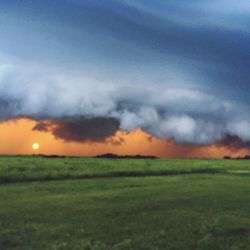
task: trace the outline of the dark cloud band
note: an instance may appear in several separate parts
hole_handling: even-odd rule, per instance
[[[77,142],[102,142],[106,139],[114,135],[118,131],[119,127],[119,121],[113,118],[74,118],[72,119],[65,119],[45,121],[40,121],[34,126],[33,130],[38,131],[47,132],[51,132],[56,138],[61,139],[68,142],[72,141]]]

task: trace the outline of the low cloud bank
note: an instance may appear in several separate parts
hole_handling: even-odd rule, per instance
[[[101,118],[97,117],[95,118],[78,118],[64,119],[49,121],[40,121],[34,126],[33,130],[37,131],[50,132],[57,138],[62,139],[65,141],[86,142],[91,141],[98,142],[102,142],[107,138],[112,136],[116,133],[119,128],[119,121],[113,118]]]
[[[53,128],[42,122],[38,122],[34,129],[42,131],[52,130],[54,135],[67,141],[85,141],[89,140],[100,141],[115,134],[119,130],[130,131],[137,128],[141,128],[155,136],[162,138],[170,138],[182,143],[207,144],[220,140],[227,135],[234,136],[244,143],[250,140],[250,120],[247,106],[220,98],[220,93],[215,96],[200,88],[181,86],[175,89],[172,85],[155,83],[151,85],[147,84],[119,83],[119,80],[104,80],[89,78],[82,73],[51,70],[32,65],[23,65],[12,63],[0,63],[0,120],[6,120],[22,116],[26,116],[41,120],[45,119],[54,120]]]

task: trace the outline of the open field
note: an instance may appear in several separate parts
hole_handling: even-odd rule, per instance
[[[203,173],[249,173],[250,175],[250,161],[246,160],[224,160],[184,159],[159,159],[155,160],[143,159],[108,159],[86,158],[52,158],[32,157],[26,156],[24,157],[0,157],[0,183],[17,182],[24,182],[50,180],[73,179],[109,177],[152,176]]]
[[[69,249],[120,250],[139,249],[151,250],[164,249],[189,250],[250,249],[250,161],[222,160],[146,160],[118,159],[114,160],[85,158],[46,159],[38,157],[0,157],[0,249]]]

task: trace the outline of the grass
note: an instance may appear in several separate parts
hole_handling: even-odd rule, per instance
[[[250,161],[216,160],[120,160],[111,160],[84,158],[46,159],[35,157],[0,157],[0,176],[2,184],[0,188],[0,249],[39,249],[126,250],[132,249],[155,250],[159,249],[194,250],[223,250],[250,249],[250,174]]]
[[[41,157],[0,157],[0,183],[17,182],[23,182],[49,180],[79,179],[86,178],[115,177],[140,176],[152,176],[169,175],[182,174],[205,173],[239,172],[243,171],[247,174],[248,170],[250,174],[249,161],[245,160],[223,160],[199,159],[159,159],[155,160],[143,159],[106,159],[84,158],[61,158],[45,159]]]

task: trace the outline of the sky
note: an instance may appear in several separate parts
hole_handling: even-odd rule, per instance
[[[32,144],[36,142],[40,144],[39,153],[73,155],[92,155],[110,152],[121,154],[148,154],[163,157],[222,157],[226,155],[236,156],[250,154],[250,5],[248,0],[192,0],[188,1],[178,0],[44,0],[0,0],[0,154],[33,154]]]

